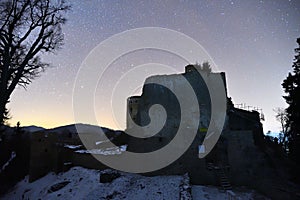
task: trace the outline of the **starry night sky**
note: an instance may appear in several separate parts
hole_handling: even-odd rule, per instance
[[[300,0],[235,0],[219,1],[215,0],[197,1],[133,1],[127,0],[119,1],[73,0],[72,5],[72,10],[67,14],[68,22],[63,28],[65,35],[65,46],[54,55],[44,56],[45,60],[52,63],[53,67],[48,69],[25,90],[21,88],[14,91],[9,106],[12,116],[10,124],[14,126],[18,120],[23,125],[34,125],[43,126],[47,128],[74,123],[72,108],[72,89],[77,72],[82,62],[91,50],[102,41],[115,34],[127,30],[140,27],[162,27],[179,31],[191,37],[201,44],[213,59],[220,71],[226,71],[228,91],[234,103],[244,103],[262,108],[266,118],[264,124],[264,131],[279,132],[280,126],[275,119],[273,109],[277,107],[286,107],[285,103],[282,97],[283,93],[281,83],[291,69],[297,37],[300,37]],[[172,65],[173,63],[168,61],[169,57],[158,52],[144,51],[114,63],[110,76],[118,79],[118,67],[132,67],[155,60]],[[100,125],[115,128],[125,128],[122,124],[125,120],[125,109],[113,115],[119,115],[124,118],[120,125],[114,124],[114,120],[109,117],[106,112],[99,112]],[[177,70],[184,72],[184,63],[177,62]],[[105,96],[105,91],[101,91],[100,95]],[[125,98],[119,102],[125,102]]]

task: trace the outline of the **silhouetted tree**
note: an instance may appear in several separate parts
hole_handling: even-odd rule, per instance
[[[202,64],[202,70],[204,71],[211,72],[212,70],[210,65],[208,61],[204,62]]]
[[[196,62],[196,64],[194,64],[195,67],[203,71],[210,72],[212,71],[211,67],[208,61],[206,61],[202,63],[202,66],[200,63]]]
[[[47,52],[52,53],[62,46],[63,38],[63,34],[60,26],[65,23],[64,13],[69,9],[69,5],[66,4],[64,0],[57,0],[53,1],[49,0],[5,0],[0,2],[0,126],[8,116],[8,112],[6,105],[9,101],[11,94],[17,85],[24,87],[24,88],[46,68],[49,64],[41,61],[40,55]]]
[[[288,139],[289,157],[293,160],[298,164],[300,164],[300,38],[297,39],[298,46],[295,50],[296,55],[292,67],[293,71],[288,74],[287,78],[283,81],[282,85],[286,94],[287,94],[284,98],[288,104],[288,108],[286,109],[287,115]],[[300,172],[298,169],[295,175],[298,179],[299,182],[300,178]]]
[[[287,148],[287,139],[288,135],[287,130],[288,127],[287,126],[288,119],[286,110],[283,108],[277,108],[273,109],[276,114],[275,116],[277,121],[280,122],[281,126],[281,133],[279,135],[279,144],[282,145],[283,148],[286,152]]]

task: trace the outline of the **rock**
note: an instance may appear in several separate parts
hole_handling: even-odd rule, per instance
[[[70,183],[70,181],[65,181],[52,185],[48,191],[48,193],[56,192],[57,191],[61,189],[66,186],[66,185]]]
[[[100,183],[110,183],[114,180],[120,177],[120,174],[117,172],[105,172],[101,174],[100,175]]]

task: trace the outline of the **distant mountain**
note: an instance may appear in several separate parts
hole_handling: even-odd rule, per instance
[[[101,128],[104,133],[110,132],[114,132],[118,134],[122,132],[123,131],[115,131],[111,129],[94,125],[84,124],[79,123],[77,124],[71,124],[48,129],[38,126],[30,125],[32,126],[25,126],[21,127],[22,130],[28,132],[46,131],[47,132],[65,133],[66,132],[74,134],[77,134],[78,132],[77,128],[78,129],[83,132],[93,133],[97,133]],[[12,130],[15,128],[13,127],[6,127],[6,132],[8,129]]]
[[[4,133],[8,135],[10,135],[14,133],[14,128],[6,125],[2,125],[0,128],[0,133]]]
[[[107,137],[112,139],[122,135],[123,131],[117,130],[117,131],[107,128],[94,125],[84,124],[79,123],[77,124],[73,124],[61,126],[50,129],[42,128],[44,127],[34,126],[35,125],[21,127],[21,130],[26,132],[27,133],[31,134],[32,133],[42,132],[47,133],[56,133],[62,137],[69,137],[73,136],[78,135],[78,130],[82,133],[92,134],[95,136],[97,136],[97,140],[101,141],[107,139]],[[10,137],[16,134],[16,127],[2,126],[2,132],[8,137]],[[102,134],[100,134],[100,130],[103,133],[105,133],[106,137]],[[124,140],[123,138],[122,141]]]
[[[62,133],[62,132],[67,131],[74,134],[75,132],[76,134],[78,133],[77,129],[78,129],[82,132],[96,133],[99,132],[100,129],[102,129],[102,131],[106,133],[107,132],[114,131],[112,130],[107,128],[94,125],[84,124],[79,123],[77,124],[72,124],[58,127],[51,129],[47,129],[48,131]]]
[[[32,126],[27,126],[21,127],[21,130],[29,132],[33,132],[45,130],[45,128],[37,126],[31,125]]]

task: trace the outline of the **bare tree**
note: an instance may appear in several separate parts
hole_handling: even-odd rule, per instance
[[[288,119],[286,110],[283,108],[279,108],[279,107],[272,110],[277,114],[275,116],[277,121],[280,122],[281,126],[281,134],[282,134],[279,138],[279,144],[283,145],[283,146],[286,151],[287,143],[287,133],[288,133],[287,129],[287,125]]]
[[[207,72],[211,72],[212,70],[210,65],[208,61],[206,61],[202,63],[202,70]]]
[[[66,20],[64,16],[65,12],[71,7],[63,0],[5,0],[0,2],[0,124],[4,123],[5,117],[8,112],[6,105],[9,101],[11,94],[17,85],[24,87],[31,83],[33,79],[37,77],[49,64],[42,61],[40,57],[44,52],[54,53],[63,43],[63,34],[60,26],[65,23]]]
[[[206,61],[202,63],[202,66],[200,63],[196,62],[196,64],[193,65],[198,69],[202,71],[209,72],[209,73],[212,72],[211,66],[210,65],[208,61]]]

